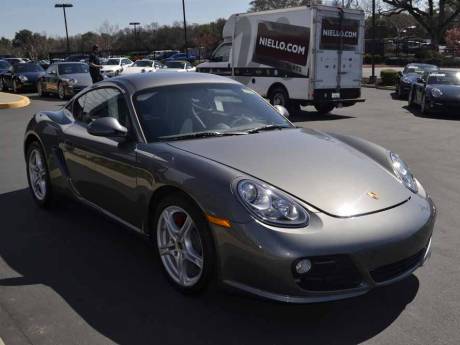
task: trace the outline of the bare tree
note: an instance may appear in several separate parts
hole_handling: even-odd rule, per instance
[[[413,16],[419,25],[424,28],[430,37],[433,45],[436,49],[438,47],[440,42],[449,26],[460,14],[460,0],[392,0],[382,0],[387,6],[383,9],[382,14],[387,15],[391,15],[406,12]]]

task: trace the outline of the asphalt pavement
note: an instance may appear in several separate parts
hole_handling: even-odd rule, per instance
[[[0,110],[0,336],[6,344],[219,344],[281,345],[294,344],[460,344],[460,214],[458,210],[460,203],[460,114],[427,117],[406,108],[406,102],[392,99],[391,91],[362,89],[366,102],[352,107],[334,110],[331,114],[321,116],[309,109],[290,118],[297,125],[363,137],[399,153],[409,164],[415,174],[431,194],[440,211],[433,239],[433,253],[430,261],[409,278],[394,285],[375,290],[364,296],[342,301],[310,305],[289,305],[264,301],[212,288],[199,297],[183,297],[168,285],[147,241],[93,211],[73,202],[63,203],[53,212],[40,210],[35,206],[27,189],[22,143],[25,124],[36,110],[55,109],[62,103],[53,99],[39,100],[31,94],[31,105],[22,109]]]

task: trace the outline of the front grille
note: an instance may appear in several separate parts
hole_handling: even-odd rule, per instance
[[[414,268],[422,259],[424,255],[426,249],[424,248],[415,254],[402,260],[396,262],[388,265],[382,266],[370,272],[371,276],[375,282],[383,282],[395,278],[408,271]]]
[[[311,291],[333,291],[350,289],[358,287],[362,281],[361,275],[352,261],[347,255],[335,255],[333,256],[325,256],[308,258],[312,261],[312,268],[308,273],[301,275],[294,273],[296,281],[301,288]]]

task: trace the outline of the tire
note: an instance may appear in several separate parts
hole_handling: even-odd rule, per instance
[[[17,85],[16,80],[13,79],[12,87],[13,91],[13,93],[18,93],[19,91],[19,87]]]
[[[27,149],[26,160],[26,165],[27,177],[29,188],[33,198],[37,205],[43,208],[47,208],[50,207],[54,199],[45,155],[41,146],[38,142],[35,141],[30,144]]]
[[[332,103],[323,103],[319,104],[315,104],[314,106],[318,113],[322,115],[326,114],[332,111],[335,107],[336,106]]]
[[[409,108],[413,108],[414,104],[413,99],[413,90],[411,89],[410,93],[409,91],[408,100],[408,106]]]
[[[161,262],[163,271],[170,283],[183,294],[194,294],[203,291],[214,277],[215,251],[214,244],[207,221],[203,213],[193,201],[179,193],[173,193],[160,200],[155,210],[151,225],[152,240],[155,244],[156,252]],[[189,224],[185,233],[180,230]],[[165,226],[170,223],[170,227]]]
[[[66,98],[65,91],[64,87],[62,83],[59,83],[58,86],[58,96],[60,100],[65,100]]]
[[[289,96],[287,92],[283,87],[279,86],[277,86],[270,91],[269,98],[271,104],[274,105],[279,105],[283,106],[287,109],[288,109],[290,105]]]
[[[403,99],[404,97],[402,89],[400,83],[398,86],[397,93],[398,99]]]
[[[0,78],[0,91],[7,91],[6,83],[4,82],[3,78]]]
[[[421,104],[420,108],[422,116],[423,115],[430,115],[430,110],[426,101],[426,98],[425,93],[422,98]]]
[[[45,91],[44,93],[43,90],[42,84],[39,80],[39,82],[37,82],[37,92],[39,97],[45,97],[46,95]]]

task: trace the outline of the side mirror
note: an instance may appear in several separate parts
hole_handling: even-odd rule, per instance
[[[275,105],[274,107],[278,112],[280,114],[286,118],[290,118],[288,117],[290,116],[288,110],[283,106],[279,105]]]
[[[126,137],[128,132],[127,128],[121,125],[118,120],[112,117],[103,117],[95,120],[88,125],[87,132],[92,135],[96,136],[107,137]]]

